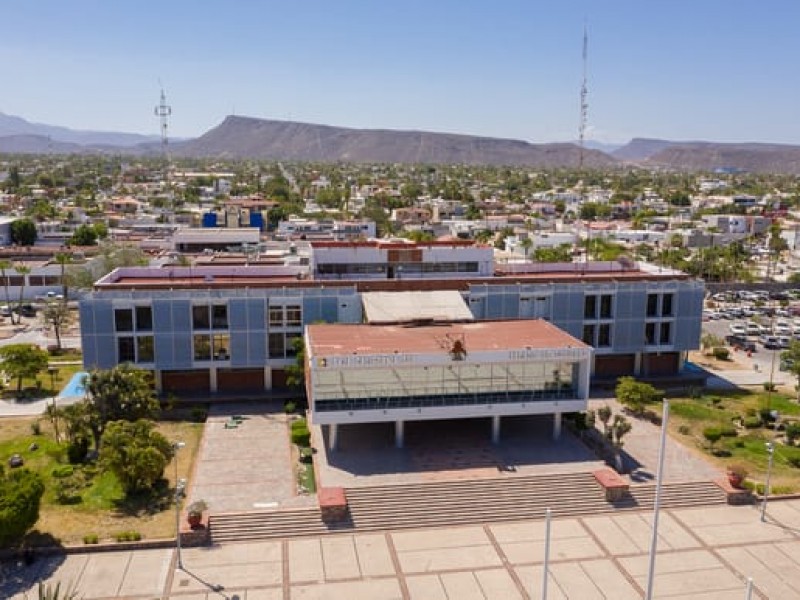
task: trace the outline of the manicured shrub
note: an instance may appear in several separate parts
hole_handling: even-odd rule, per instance
[[[683,425],[679,426],[678,431],[681,435],[689,435],[690,433],[690,428],[686,425]]]
[[[97,534],[88,534],[83,537],[83,540],[84,544],[98,544],[99,542],[99,538]]]
[[[757,416],[748,416],[743,420],[743,424],[745,428],[750,429],[755,429],[761,427],[762,423],[761,419]]]
[[[296,412],[297,406],[295,402],[290,400],[291,401],[286,401],[284,404],[284,412],[287,414],[292,414]]]
[[[74,467],[71,465],[61,465],[56,467],[52,469],[51,475],[55,478],[59,479],[64,478],[71,476],[74,472]]]
[[[128,531],[124,531],[114,534],[114,539],[118,542],[122,542],[137,541],[141,540],[141,534],[137,531],[132,530]]]
[[[712,351],[715,359],[724,361],[729,360],[730,352],[728,348],[722,347],[714,347]]]
[[[33,435],[37,436],[41,435],[41,425],[40,421],[36,420],[30,424],[31,431]]]

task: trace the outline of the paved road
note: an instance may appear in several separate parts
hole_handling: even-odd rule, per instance
[[[6,575],[0,584],[0,597],[23,600],[25,592],[35,591],[35,580],[73,584],[86,600],[117,598],[168,598],[178,600],[221,599],[407,599],[509,600],[541,597],[545,533],[542,520],[380,533],[338,535],[195,548],[183,550],[184,571],[175,569],[175,552],[165,549],[79,554],[41,559],[29,566],[8,562],[0,567]],[[654,592],[656,598],[718,600],[745,597],[746,577],[754,578],[754,598],[790,599],[800,597],[800,500],[770,502],[767,522],[761,523],[757,507],[711,507],[667,510],[661,512]],[[553,520],[547,598],[586,600],[642,598],[646,587],[652,514],[643,512]]]

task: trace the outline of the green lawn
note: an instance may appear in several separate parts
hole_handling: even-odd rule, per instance
[[[61,479],[54,475],[54,470],[68,465],[65,445],[56,443],[49,419],[28,417],[0,420],[0,459],[5,463],[12,454],[21,454],[26,467],[40,474],[45,484],[45,489],[35,538],[51,536],[65,543],[80,543],[86,534],[96,534],[100,540],[112,539],[114,533],[123,530],[139,531],[145,539],[166,538],[174,536],[174,515],[171,509],[175,463],[168,464],[164,474],[166,479],[155,493],[144,497],[126,497],[114,474],[103,472],[94,465],[73,467],[77,479],[87,482],[79,490],[74,503],[63,504],[57,501],[57,490]],[[181,421],[162,421],[157,429],[169,439],[184,441],[186,445],[177,455],[178,476],[191,479],[192,467],[202,434],[203,425]],[[36,436],[31,430],[34,422],[40,422],[41,434]],[[39,448],[32,449],[35,443]]]
[[[678,397],[670,400],[670,428],[678,439],[696,447],[721,467],[733,463],[742,463],[750,473],[749,479],[757,483],[765,480],[768,458],[766,446],[767,441],[777,441],[774,457],[773,474],[773,484],[784,491],[800,491],[800,468],[793,466],[791,460],[800,461],[800,447],[793,447],[782,444],[782,434],[773,430],[771,423],[750,429],[737,428],[738,436],[722,438],[716,445],[713,452],[703,435],[703,430],[710,427],[735,426],[741,419],[754,418],[764,410],[777,410],[783,418],[792,419],[800,415],[800,407],[795,397],[780,393],[736,391],[728,393],[718,392],[694,398]]]

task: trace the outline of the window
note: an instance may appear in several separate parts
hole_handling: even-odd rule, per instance
[[[137,331],[152,331],[152,310],[150,306],[138,306],[135,308],[136,326]]]
[[[133,331],[133,311],[130,309],[114,309],[115,329],[118,332],[128,332]]]
[[[228,329],[228,318],[227,305],[214,305],[212,308],[212,324],[214,329]]]
[[[136,362],[154,362],[154,341],[152,336],[141,336],[137,338],[137,358]]]
[[[195,329],[210,329],[209,311],[209,307],[205,305],[192,307],[193,327]]]
[[[600,324],[598,332],[598,340],[597,347],[607,347],[611,346],[611,324],[606,323],[604,324]]]
[[[645,341],[646,345],[656,345],[656,324],[651,322],[645,324]]]
[[[199,361],[204,361],[211,360],[211,340],[209,335],[193,335],[194,347],[194,360]]]
[[[662,297],[662,310],[661,312],[662,316],[673,316],[673,294],[669,294],[664,294]]]
[[[608,319],[612,318],[612,295],[602,295],[600,303],[600,318]]]
[[[647,299],[647,305],[646,316],[658,316],[658,294],[648,294]]]
[[[283,306],[269,306],[269,327],[283,327]]]
[[[671,342],[671,322],[663,322],[660,326],[660,345],[669,345]]]
[[[300,327],[302,324],[302,312],[300,306],[294,305],[286,307],[286,327]]]
[[[135,352],[134,337],[121,337],[117,339],[118,351],[118,363],[131,362],[135,362]]]
[[[302,347],[297,340],[301,339],[301,333],[287,333],[286,335],[285,348],[287,357],[293,357],[297,356],[298,350]]]
[[[269,355],[270,358],[285,358],[285,338],[283,333],[270,333],[268,337]]]
[[[596,318],[597,310],[597,296],[585,296],[584,317],[587,318],[592,319]]]
[[[229,360],[230,356],[229,350],[230,346],[230,336],[227,334],[215,334],[212,340],[213,344],[214,360],[221,361]]]
[[[583,329],[583,333],[582,340],[586,344],[594,346],[595,325],[584,325]]]

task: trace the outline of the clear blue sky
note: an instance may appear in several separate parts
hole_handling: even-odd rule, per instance
[[[162,81],[172,108],[171,133],[176,136],[198,136],[230,114],[368,128],[419,129],[517,138],[535,142],[575,140],[578,127],[583,22],[589,27],[589,139],[620,142],[634,136],[725,141],[762,141],[800,143],[800,2],[796,0],[352,0],[136,0],[3,0],[0,8],[3,30],[0,36],[0,111],[34,121],[71,127],[158,134],[158,122],[153,114]]]

